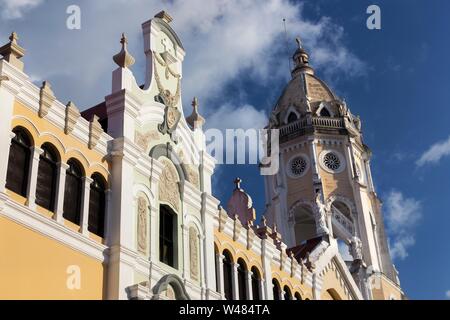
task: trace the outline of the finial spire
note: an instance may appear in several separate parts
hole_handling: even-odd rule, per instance
[[[12,43],[17,43],[17,40],[19,40],[19,38],[16,32],[12,32],[9,38],[9,39],[11,42]]]
[[[303,47],[303,45],[302,41],[300,37],[297,37],[296,40],[298,47],[294,54],[293,58],[294,64],[294,68],[292,72],[292,76],[294,77],[301,73],[303,73],[314,74],[314,70],[309,65],[309,56],[308,54]]]
[[[196,97],[194,97],[191,106],[192,104],[192,106],[196,111],[198,108],[198,98]]]
[[[241,185],[242,181],[239,177],[234,180],[234,184],[236,185],[236,189],[239,189],[237,190],[241,189]]]
[[[192,114],[187,118],[186,119],[187,122],[193,129],[200,128],[204,125],[205,121],[205,119],[199,114],[198,109],[199,104],[198,99],[197,97],[194,97],[191,106],[192,104],[193,109]]]
[[[10,42],[4,45],[0,48],[0,54],[5,58],[3,59],[20,70],[23,71],[24,65],[22,61],[20,59],[24,56],[25,52],[25,49],[20,46],[17,41],[19,40],[18,36],[16,32],[12,32],[9,38]]]
[[[121,50],[118,54],[113,57],[114,62],[120,67],[123,68],[128,68],[134,64],[135,60],[133,56],[129,53],[127,47],[128,41],[126,36],[123,32],[122,35],[120,42],[122,46]]]

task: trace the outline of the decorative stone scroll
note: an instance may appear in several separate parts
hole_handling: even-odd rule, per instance
[[[56,99],[49,83],[50,82],[44,81],[41,88],[40,87],[40,92],[39,109],[38,114],[40,118],[44,118],[48,113],[49,110]]]
[[[137,202],[138,206],[137,207],[137,234],[138,252],[145,254],[147,253],[147,231],[148,209],[148,205],[146,199],[140,195]]]
[[[78,109],[72,101],[69,101],[67,105],[66,104],[65,117],[65,128],[64,130],[65,134],[69,135],[73,130],[80,116],[79,110]]]
[[[198,280],[199,278],[199,255],[198,234],[196,228],[191,226],[189,229],[189,242],[190,264],[190,274],[192,279],[194,280]]]
[[[159,192],[159,200],[169,203],[175,210],[179,211],[180,193],[178,185],[178,176],[176,170],[171,162],[167,160],[163,160],[164,166],[160,179]]]
[[[88,145],[89,149],[94,149],[97,144],[103,130],[99,122],[99,117],[95,115],[94,115],[91,120],[89,126],[89,143]]]

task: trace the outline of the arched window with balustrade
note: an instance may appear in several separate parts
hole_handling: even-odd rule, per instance
[[[238,283],[239,299],[241,300],[245,300],[248,298],[247,295],[247,268],[246,264],[243,259],[238,259],[237,264],[238,262]]]
[[[89,209],[88,230],[92,233],[104,238],[105,217],[106,199],[106,181],[100,174],[96,173],[97,174],[92,175],[92,182],[90,186]]]
[[[284,286],[283,294],[284,296],[284,300],[293,300],[292,293],[289,287],[287,286],[288,285]]]
[[[223,266],[224,288],[224,294],[226,299],[228,300],[232,300],[233,298],[233,266],[233,262],[231,254],[227,249],[223,253],[224,258],[223,261]]]
[[[55,147],[48,143],[45,143],[41,148],[43,151],[40,157],[38,169],[36,188],[36,204],[50,211],[54,211],[55,207],[56,187],[58,175],[57,170],[57,163],[59,160],[59,156],[57,152]]]
[[[291,113],[289,114],[287,122],[290,123],[294,122],[298,120],[298,116],[293,112],[289,112]]]
[[[281,291],[279,282],[275,279],[272,280],[273,292],[273,299],[276,300],[281,300],[280,294],[280,290]]]
[[[65,192],[64,194],[63,217],[69,221],[78,225],[80,225],[80,221],[82,205],[81,206],[82,192],[82,183],[83,171],[82,167],[77,160],[71,159],[67,162],[68,168],[66,171]]]
[[[256,267],[252,267],[251,271],[252,273],[252,296],[253,300],[261,300],[260,292],[261,290],[261,275],[259,271]]]
[[[32,140],[28,132],[25,128],[18,127],[13,130],[14,136],[11,141],[8,164],[6,184],[6,188],[24,197],[27,196],[29,173],[31,154]]]

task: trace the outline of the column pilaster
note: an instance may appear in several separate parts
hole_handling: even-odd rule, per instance
[[[63,210],[64,200],[65,188],[66,172],[69,167],[66,163],[60,162],[57,164],[58,170],[58,176],[56,184],[55,210],[55,212],[53,216],[53,219],[59,223],[63,223]]]
[[[32,148],[32,156],[30,164],[30,168],[28,180],[27,198],[26,205],[32,210],[36,209],[36,197],[37,179],[40,157],[43,152],[44,151],[40,148],[36,146]]]
[[[89,212],[90,187],[90,186],[93,181],[91,178],[87,177],[83,177],[82,182],[83,186],[82,188],[83,192],[82,197],[82,211],[80,225],[80,230],[82,234],[87,235],[89,234],[88,228]]]

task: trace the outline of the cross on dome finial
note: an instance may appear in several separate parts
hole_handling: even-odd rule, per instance
[[[191,104],[194,109],[197,109],[199,104],[198,103],[198,98],[196,97],[194,97],[192,103],[193,104]]]
[[[24,64],[21,60],[25,53],[25,49],[21,47],[18,43],[19,38],[16,32],[12,32],[9,38],[10,41],[6,44],[0,47],[0,55],[3,59],[22,71],[24,68]]]
[[[192,114],[188,117],[186,119],[187,122],[193,129],[202,128],[205,122],[205,119],[199,114],[198,109],[199,104],[198,99],[197,97],[194,97],[191,106],[192,104],[193,109]]]
[[[241,185],[242,181],[239,177],[235,179],[234,182],[236,186],[236,189],[241,189]]]
[[[126,33],[122,33],[122,36],[120,42],[124,48],[128,43],[128,40],[125,34]]]
[[[297,37],[296,40],[297,44],[299,49],[302,49],[302,42],[300,37]]]

